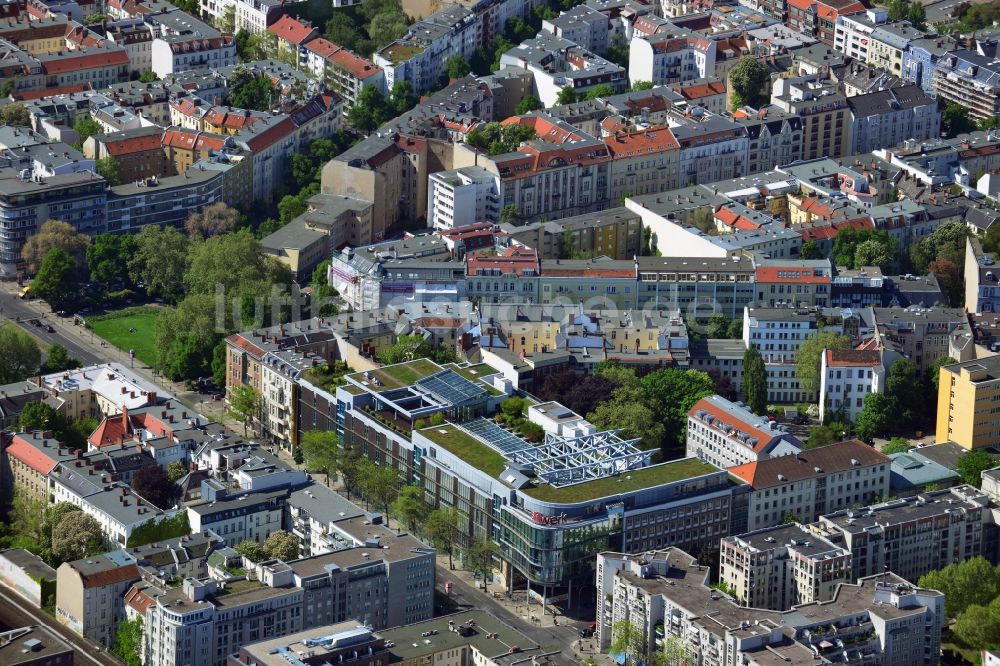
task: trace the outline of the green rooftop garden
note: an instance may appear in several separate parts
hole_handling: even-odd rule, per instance
[[[424,51],[424,48],[420,45],[409,43],[397,43],[387,46],[380,54],[394,64],[406,61]]]
[[[559,503],[577,503],[608,496],[636,491],[645,488],[704,475],[718,470],[714,466],[696,459],[684,459],[622,473],[616,476],[560,487],[544,484],[524,489],[525,494],[539,501]]]
[[[330,393],[334,393],[338,387],[345,383],[344,376],[350,372],[350,369],[344,361],[334,361],[333,365],[325,365],[310,369],[303,373],[303,378],[312,384]]]
[[[447,364],[442,367],[452,370],[457,374],[466,379],[472,382],[477,386],[486,390],[490,395],[497,396],[501,395],[501,392],[493,387],[486,384],[480,380],[485,377],[492,375],[497,374],[497,370],[488,364],[482,363],[467,367],[460,367],[456,364]]]
[[[506,465],[506,460],[500,453],[481,442],[453,424],[448,424],[441,426],[433,426],[420,431],[425,436],[432,441],[476,468],[493,477],[499,476],[503,471]]]
[[[398,364],[387,366],[370,371],[372,378],[376,378],[381,382],[381,386],[374,385],[367,379],[364,372],[348,375],[360,384],[369,381],[370,389],[377,390],[395,389],[411,385],[418,380],[439,371],[441,368],[431,360],[422,358]]]

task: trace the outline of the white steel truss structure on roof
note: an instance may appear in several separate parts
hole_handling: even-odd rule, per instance
[[[650,465],[653,452],[640,450],[636,446],[640,439],[624,439],[619,436],[620,430],[611,430],[568,436],[547,432],[542,444],[532,444],[485,418],[481,418],[462,425],[473,435],[501,453],[512,463],[531,467],[539,478],[554,486],[563,486],[603,478]]]

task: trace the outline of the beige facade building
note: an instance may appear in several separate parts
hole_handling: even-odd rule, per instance
[[[984,358],[945,366],[940,369],[936,438],[938,442],[951,441],[968,450],[1000,446],[1000,414],[997,410],[997,404],[1000,400],[1000,356],[989,356]]]
[[[799,604],[832,599],[839,584],[850,582],[850,552],[810,532],[800,524],[790,524],[723,538],[720,543],[720,582],[725,584],[738,603],[749,607],[783,611]]]
[[[63,563],[57,570],[56,619],[70,630],[107,649],[113,647],[117,623],[125,618],[123,597],[133,583],[141,577],[134,557],[120,550],[71,562]]]

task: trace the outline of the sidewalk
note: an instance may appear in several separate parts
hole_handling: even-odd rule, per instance
[[[163,388],[186,406],[215,421],[226,425],[235,431],[242,431],[242,424],[227,416],[224,400],[214,401],[209,397],[187,389],[183,383],[174,382],[161,375],[154,369],[136,359],[132,368],[126,350],[120,349],[109,343],[101,347],[102,339],[84,326],[74,324],[74,317],[57,317],[48,305],[37,299],[22,302],[25,307],[33,312],[47,324],[51,324],[62,337],[71,338],[79,346],[87,349],[93,354],[105,362],[117,362],[130,369],[142,378]],[[2,284],[1,289],[13,294],[17,294],[17,284],[12,282]]]

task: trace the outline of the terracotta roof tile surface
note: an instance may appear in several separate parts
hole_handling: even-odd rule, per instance
[[[859,440],[853,439],[807,450],[795,455],[780,456],[730,468],[729,473],[745,481],[756,490],[760,490],[817,477],[826,474],[837,473],[855,468],[891,463],[891,459]]]

